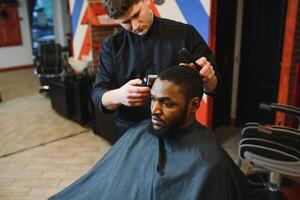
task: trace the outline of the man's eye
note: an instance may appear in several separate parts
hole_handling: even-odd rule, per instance
[[[131,17],[133,18],[137,18],[139,16],[140,12],[136,13],[136,14]]]
[[[168,102],[164,102],[163,105],[168,108],[169,108],[173,105],[172,104]]]

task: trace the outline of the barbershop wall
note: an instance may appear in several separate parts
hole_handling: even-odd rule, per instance
[[[0,47],[0,68],[9,68],[19,66],[33,65],[32,54],[31,41],[29,21],[27,12],[27,8],[26,1],[19,1],[19,5],[18,9],[20,20],[21,18],[20,23],[22,39],[22,45],[4,47]]]
[[[170,1],[165,0],[162,4],[156,4],[156,7],[161,17],[171,19],[185,23],[192,24],[198,31],[202,36],[207,43],[208,43],[210,9],[211,0],[191,0],[187,1],[183,0],[174,0]]]
[[[53,1],[53,18],[54,24],[53,22],[55,37],[55,41],[63,47],[67,47],[69,45],[68,42],[68,36],[70,33],[70,22],[68,10],[68,1],[66,0],[61,0],[59,1]]]

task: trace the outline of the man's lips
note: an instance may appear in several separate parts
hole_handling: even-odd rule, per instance
[[[163,125],[163,121],[162,121],[159,119],[155,117],[152,117],[152,121],[153,125],[158,126],[162,126]]]
[[[137,34],[141,34],[141,33],[145,32],[145,31],[147,28],[147,26],[143,26],[139,28],[133,31],[133,32]]]

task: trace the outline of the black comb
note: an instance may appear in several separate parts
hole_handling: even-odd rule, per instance
[[[195,68],[198,72],[200,71],[202,67],[196,63],[196,60],[188,50],[184,47],[181,49],[180,49],[178,53],[179,53],[186,63],[193,63],[195,67]]]

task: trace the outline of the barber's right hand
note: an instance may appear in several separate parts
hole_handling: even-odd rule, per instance
[[[150,89],[149,87],[145,87],[139,86],[142,84],[142,80],[138,79],[133,79],[135,80],[131,80],[118,89],[119,90],[118,95],[119,93],[119,102],[124,105],[131,107],[135,107],[143,105],[146,101],[150,93]]]

